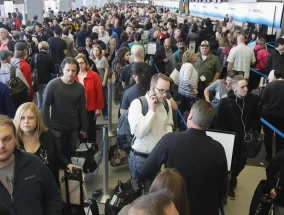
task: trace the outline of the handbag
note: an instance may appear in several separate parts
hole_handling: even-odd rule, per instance
[[[251,130],[245,135],[244,144],[244,145],[247,157],[250,158],[255,158],[259,153],[261,149],[263,140],[260,133],[256,131]]]
[[[38,54],[35,54],[34,67],[32,74],[32,85],[34,92],[37,92],[39,87],[38,78],[38,71],[37,62]]]
[[[100,150],[99,149],[97,144],[86,140],[79,137],[80,143],[76,150],[75,151],[74,156],[71,157],[71,160],[72,164],[76,165],[82,168],[84,173],[88,174],[89,173],[94,173],[100,164],[102,159],[102,155]]]

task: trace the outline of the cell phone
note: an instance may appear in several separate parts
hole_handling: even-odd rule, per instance
[[[150,92],[151,92],[155,93],[154,88],[152,85],[150,88]]]

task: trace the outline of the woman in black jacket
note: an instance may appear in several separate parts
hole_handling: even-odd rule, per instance
[[[43,93],[45,89],[46,86],[51,79],[56,76],[56,73],[53,60],[52,60],[51,56],[48,55],[49,46],[47,42],[43,41],[38,44],[39,53],[37,53],[32,56],[30,64],[33,72],[36,67],[38,74],[38,82],[39,84],[37,94],[38,107],[41,109],[41,107],[43,100]]]
[[[14,123],[16,128],[18,143],[18,148],[24,151],[32,153],[39,157],[48,167],[52,173],[57,184],[59,184],[59,168],[66,168],[66,167],[72,171],[72,167],[80,168],[70,163],[61,153],[57,144],[56,139],[52,131],[47,129],[44,125],[41,116],[40,112],[37,106],[32,102],[22,104],[17,110],[14,120]]]

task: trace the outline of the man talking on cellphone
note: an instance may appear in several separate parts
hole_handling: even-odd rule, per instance
[[[129,166],[131,173],[132,179],[137,179],[139,172],[146,160],[149,155],[153,149],[162,137],[167,133],[172,132],[173,124],[172,110],[171,105],[167,97],[170,87],[170,82],[169,78],[165,75],[161,74],[157,74],[152,77],[151,82],[151,89],[146,93],[145,97],[141,97],[137,99],[133,100],[129,108],[128,119],[130,127],[131,132],[134,136],[129,157]],[[146,115],[143,115],[142,108],[147,109]]]

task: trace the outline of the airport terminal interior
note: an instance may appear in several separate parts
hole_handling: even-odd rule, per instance
[[[113,193],[119,181],[134,185],[142,172],[145,176],[153,169],[146,161],[154,150],[157,160],[162,160],[170,154],[169,149],[163,149],[163,144],[170,148],[170,144],[163,137],[175,128],[172,135],[181,135],[191,129],[212,131],[214,140],[220,142],[223,160],[212,156],[198,173],[210,171],[211,162],[220,165],[225,160],[230,170],[226,191],[220,201],[217,197],[221,169],[216,170],[217,178],[212,186],[215,191],[212,202],[219,202],[215,211],[197,213],[198,209],[214,208],[214,204],[201,201],[191,208],[190,202],[194,197],[185,197],[185,202],[190,201],[185,214],[180,212],[175,200],[183,198],[166,196],[181,215],[284,215],[284,159],[275,156],[284,150],[284,113],[284,85],[276,84],[284,80],[284,5],[283,1],[239,0],[136,0],[131,1],[103,0],[24,0],[6,1],[0,0],[0,114],[9,116],[16,125],[19,151],[32,152],[43,160],[54,175],[62,164],[70,168],[83,167],[86,192],[78,188],[81,183],[76,184],[71,192],[81,200],[80,192],[97,202],[99,214],[89,211],[87,200],[83,211],[75,215],[115,215],[119,213],[106,211],[106,205],[111,208],[127,200],[129,193],[119,197],[120,190]],[[3,156],[8,153],[4,142],[0,138],[0,215],[59,215],[55,211],[38,213],[29,208],[28,197],[34,193],[26,194],[26,206],[18,203],[21,197],[15,193],[23,188],[6,175]],[[234,185],[230,179],[237,165],[232,159],[241,156],[235,151],[251,150],[244,146],[233,148],[238,142],[253,143],[254,150],[241,171]],[[132,140],[127,139],[127,150],[120,145],[119,132],[126,127],[118,126],[126,112],[129,116],[126,121]],[[48,151],[40,132],[46,132],[45,126],[53,133],[54,151]],[[276,179],[266,181],[269,191],[265,192],[259,186],[261,180],[267,180],[266,168],[273,165]],[[68,173],[61,168],[58,183],[66,188],[57,191],[66,196],[67,186],[65,182]],[[22,126],[22,122],[36,119],[37,140],[30,139],[35,133],[28,130],[29,126]],[[63,215],[73,215],[72,211],[80,207],[67,206],[66,201],[75,198],[68,195],[62,199],[65,208]],[[98,164],[97,168],[90,173],[77,158],[94,162],[87,167]],[[95,155],[87,142],[89,137],[98,147]],[[128,211],[120,214],[155,214],[133,212],[134,202]],[[193,113],[200,114],[207,125],[194,118]],[[210,102],[210,111],[196,108],[198,104],[207,107]],[[33,116],[28,119],[23,118],[28,109]],[[141,110],[138,115],[134,110],[141,103]],[[134,157],[141,167],[133,167]],[[148,195],[149,188],[145,182],[144,193]],[[36,150],[29,148],[32,140],[35,144]],[[0,115],[0,132],[3,127],[3,119]],[[57,165],[52,171],[52,156]],[[125,153],[124,164],[112,164],[121,161]],[[24,176],[26,181],[37,176]],[[12,180],[16,189],[9,191],[9,184],[13,189]],[[186,163],[176,168],[188,168]],[[200,187],[200,192],[206,195],[206,190]],[[79,82],[80,86],[66,88]],[[16,86],[22,94],[17,97]],[[228,135],[233,135],[233,141],[229,141]],[[173,161],[168,163],[170,167],[175,166]],[[10,82],[17,78],[17,85]],[[182,176],[189,177],[185,172],[181,172]],[[26,105],[27,101],[36,105]],[[147,130],[140,133],[139,128]],[[156,127],[151,127],[154,120]],[[233,111],[238,112],[239,119]],[[147,163],[148,169],[142,167]],[[193,168],[197,165],[187,164]],[[150,124],[146,129],[145,122]],[[141,96],[146,100],[146,106]],[[191,170],[191,177],[195,177]]]

